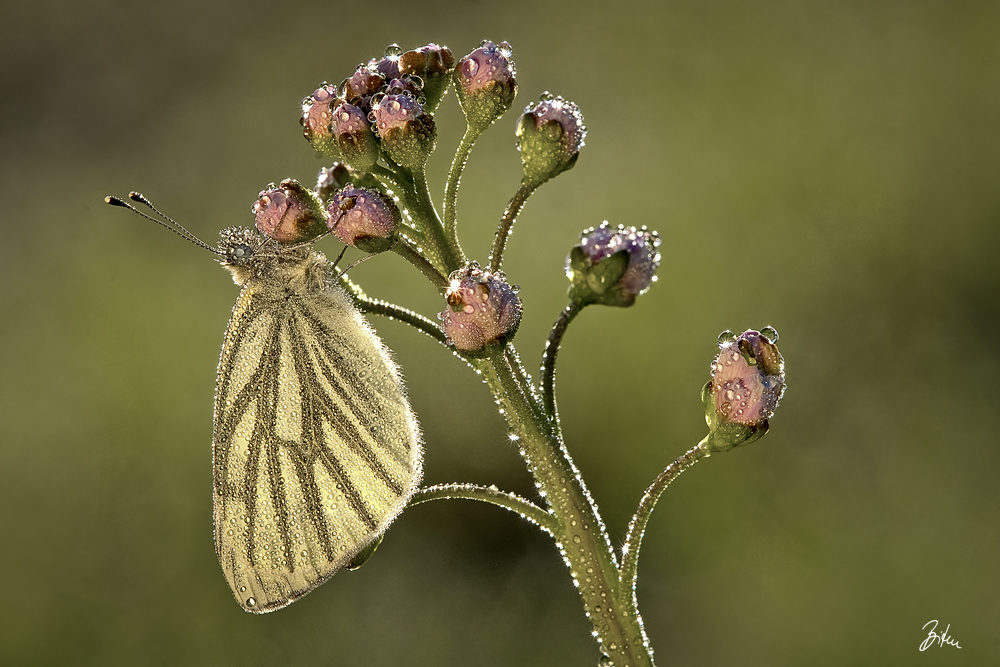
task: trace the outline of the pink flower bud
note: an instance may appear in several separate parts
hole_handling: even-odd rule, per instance
[[[719,338],[720,351],[712,364],[712,378],[703,392],[707,421],[710,429],[708,446],[711,451],[724,451],[752,441],[763,435],[785,389],[785,380],[783,360],[775,344],[777,333],[773,328],[767,327],[760,332],[749,330],[737,337],[727,330]]]
[[[456,84],[456,91],[470,128],[477,132],[481,133],[510,108],[517,92],[514,63],[508,59],[511,52],[510,45],[503,41],[499,46],[490,41],[484,41],[481,46],[460,60],[455,69],[453,77]]]
[[[520,322],[522,307],[516,288],[510,286],[502,273],[492,274],[483,271],[474,263],[463,269],[453,272],[450,277],[450,285],[445,296],[449,307],[439,314],[447,339],[457,350],[467,353],[483,352],[504,344],[515,332]]]
[[[360,171],[366,171],[374,165],[379,156],[379,149],[369,121],[364,111],[358,107],[341,100],[339,104],[332,110],[332,132],[341,155],[345,161],[354,169]]]
[[[310,241],[327,232],[327,216],[317,195],[294,180],[285,179],[276,188],[273,183],[259,193],[258,199],[252,207],[257,228],[264,234],[281,243],[300,243]]]
[[[350,103],[360,107],[365,105],[361,103],[380,91],[385,82],[385,77],[372,66],[363,64],[358,66],[356,72],[342,83],[343,97]]]
[[[378,191],[355,187],[348,185],[332,197],[327,208],[329,229],[344,243],[368,252],[381,252],[391,247],[395,230],[401,219],[401,214],[392,199]]]
[[[446,89],[455,66],[454,56],[450,49],[432,43],[419,49],[408,51],[401,55],[398,63],[401,74],[419,77],[423,82],[423,93],[425,97],[425,106],[430,114],[436,109]]]
[[[303,127],[303,133],[305,137],[319,153],[328,157],[337,157],[337,150],[332,136],[331,123],[333,118],[331,104],[339,95],[336,87],[328,84],[324,84],[302,101],[302,113],[300,117],[300,123]]]
[[[373,104],[372,115],[378,133],[382,140],[382,147],[391,158],[404,167],[413,168],[422,168],[433,149],[436,141],[436,129],[433,119],[416,99],[406,94],[386,95]]]

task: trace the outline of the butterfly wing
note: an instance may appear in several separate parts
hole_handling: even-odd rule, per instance
[[[339,287],[296,293],[272,277],[247,281],[235,306],[223,346],[217,380],[213,444],[215,543],[222,569],[236,599],[248,612],[261,613],[281,608],[325,581],[383,532],[408,501],[420,479],[421,455],[418,429],[397,370],[385,347]]]

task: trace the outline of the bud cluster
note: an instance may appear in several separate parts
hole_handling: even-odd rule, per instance
[[[321,155],[340,158],[353,169],[363,171],[371,169],[384,151],[391,160],[410,168],[421,168],[435,145],[436,131],[431,113],[444,94],[454,63],[454,57],[447,47],[431,44],[406,53],[396,45],[388,46],[384,58],[359,65],[355,73],[337,86],[325,83],[303,100],[300,120],[306,138]]]

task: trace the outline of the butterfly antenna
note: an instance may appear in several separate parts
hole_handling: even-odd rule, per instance
[[[343,277],[353,268],[365,261],[374,257],[377,253],[371,253],[360,258],[349,265],[343,271],[339,272],[333,282],[338,282]],[[336,262],[334,262],[334,268],[346,251],[347,245],[338,257]]]
[[[145,196],[137,192],[131,192],[128,198],[147,206],[163,220],[158,219],[144,213],[118,197],[111,196],[105,197],[105,202],[110,205],[126,208],[144,218],[165,227],[189,241],[215,254],[221,254],[218,249],[211,246],[200,239],[181,225],[158,210],[152,204]]]

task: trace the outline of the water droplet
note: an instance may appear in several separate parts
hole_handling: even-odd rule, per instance
[[[250,597],[246,599],[246,606],[248,607],[252,607],[256,606],[257,603],[255,599],[256,598]]]
[[[720,348],[724,348],[734,343],[736,338],[734,332],[727,330],[721,333],[718,338],[718,343]]]
[[[778,332],[774,328],[770,326],[766,326],[760,330],[761,336],[768,340],[772,344],[777,343],[779,336]]]
[[[399,45],[394,43],[386,47],[384,54],[388,57],[400,57],[403,53],[403,49]]]

